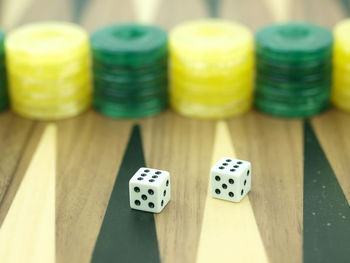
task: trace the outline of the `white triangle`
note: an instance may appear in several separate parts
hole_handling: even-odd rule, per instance
[[[162,0],[133,0],[133,3],[134,9],[136,13],[136,21],[142,23],[149,24],[154,23],[155,20]]]
[[[290,0],[264,0],[267,7],[270,11],[274,21],[277,22],[283,22],[287,21],[291,19],[291,15],[292,1]]]
[[[15,26],[20,20],[30,5],[34,0],[4,0],[2,3],[0,10],[0,22],[3,28],[8,29],[9,29]]]
[[[56,126],[50,124],[46,128],[21,183],[5,219],[0,229],[0,259],[1,263],[55,263],[55,192],[56,162]]]
[[[212,198],[210,194],[210,182],[209,184],[203,216],[202,227],[197,254],[197,263],[210,263],[214,262],[227,263],[235,262],[264,263],[268,262],[267,256],[261,238],[254,215],[252,207],[248,197],[245,197],[239,204]],[[236,154],[231,141],[231,137],[226,123],[222,121],[217,123],[214,148],[212,163],[213,165],[221,158],[225,156],[235,158]]]

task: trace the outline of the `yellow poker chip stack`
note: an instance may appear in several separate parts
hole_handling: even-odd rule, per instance
[[[334,31],[334,40],[335,38],[333,57],[333,85],[332,100],[334,105],[342,110],[350,112],[350,19],[346,19],[336,25]]]
[[[206,19],[183,23],[172,30],[170,34],[170,70],[171,92],[171,103],[173,108],[181,114],[190,117],[206,119],[216,119],[227,118],[234,115],[242,114],[250,108],[252,103],[252,94],[254,73],[253,39],[252,33],[244,26],[234,23],[217,19]]]
[[[43,120],[55,120],[75,116],[84,111],[90,106],[91,94],[90,60],[88,35],[81,27],[65,22],[46,22],[30,24],[17,29],[9,34],[6,39],[5,44],[7,65],[9,78],[9,88],[12,107],[15,112],[23,116],[34,119]]]

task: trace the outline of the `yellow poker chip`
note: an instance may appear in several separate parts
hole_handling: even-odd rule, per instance
[[[254,78],[254,73],[252,69],[246,71],[239,74],[232,74],[232,76],[220,76],[193,75],[191,76],[190,72],[186,73],[185,72],[181,74],[177,72],[176,73],[172,72],[173,80],[172,82],[182,83],[186,83],[189,88],[192,86],[201,86],[204,88],[208,87],[210,89],[215,90],[219,87],[226,87],[230,89],[240,83],[245,82],[252,81]]]
[[[337,87],[335,87],[332,91],[332,98],[341,100],[350,100],[350,89],[340,89]],[[348,87],[350,87],[349,83],[347,86]]]
[[[171,31],[169,39],[171,52],[177,54],[182,54],[187,57],[196,57],[202,60],[216,60],[219,58],[223,60],[229,60],[245,52],[248,53],[253,49],[253,37],[251,32],[245,26],[224,20],[216,19],[203,19],[194,21],[186,22],[177,26]]]
[[[69,23],[61,22],[46,22],[42,23],[35,23],[27,25],[15,30],[8,35],[5,44],[7,55],[7,64],[9,80],[9,88],[11,103],[14,111],[23,116],[34,119],[43,120],[53,120],[70,117],[74,116],[86,110],[91,103],[91,81],[89,47],[88,34],[80,27]]]
[[[221,105],[230,104],[234,104],[235,102],[243,100],[247,98],[247,97],[251,94],[247,92],[239,94],[240,93],[238,93],[234,95],[222,97],[217,97],[204,95],[200,93],[195,95],[191,94],[183,95],[185,94],[180,94],[175,91],[171,93],[173,98],[177,98],[180,100],[188,101],[190,103],[208,105],[206,106],[215,105]]]
[[[218,105],[210,105],[198,103],[189,102],[176,97],[172,97],[171,102],[173,109],[180,114],[189,117],[193,118],[206,119],[223,119],[237,115],[240,115],[246,112],[251,108],[252,102],[252,97],[246,98],[241,101],[230,103],[223,105],[222,104]]]
[[[34,108],[30,107],[26,107],[21,104],[18,104],[15,102],[12,103],[12,107],[15,112],[20,115],[27,118],[46,121],[47,120],[57,120],[72,117],[82,113],[86,111],[90,106],[91,102],[91,98],[89,97],[83,100],[65,104],[63,105],[55,106],[47,108],[38,107]]]
[[[333,60],[338,64],[349,64],[350,56],[350,50],[346,50],[348,49],[348,46],[343,43],[338,43],[340,42],[336,39],[335,38],[335,43],[333,47]]]
[[[87,32],[77,25],[65,22],[39,22],[23,26],[15,30],[8,35],[5,41],[5,46],[7,54],[7,58],[9,61],[16,60],[28,62],[35,64],[47,63],[51,64],[55,64],[76,58],[86,54],[89,48],[88,36]]]
[[[337,86],[334,87],[332,91],[332,99],[339,100],[349,100],[350,102],[350,84],[348,84],[347,87],[349,89],[341,89]]]
[[[343,86],[340,88],[336,86],[334,88],[332,94],[332,101],[334,105],[335,106],[340,109],[345,111],[350,112],[350,84],[345,85],[347,86]]]
[[[231,83],[231,85],[195,85],[192,83],[185,83],[180,81],[174,80],[171,87],[171,95],[186,101],[197,103],[206,104],[223,104],[232,103],[239,100],[252,94],[253,86],[253,77],[236,83]]]
[[[177,78],[185,80],[188,79],[205,82],[205,83],[212,82],[215,84],[219,82],[237,82],[237,80],[246,78],[251,77],[254,71],[254,60],[252,59],[248,59],[242,63],[232,66],[233,65],[221,64],[209,64],[195,65],[189,64],[185,65],[183,64],[179,64],[175,61],[172,61],[170,70],[172,75]]]
[[[12,101],[17,103],[18,105],[22,105],[25,107],[31,107],[35,108],[37,107],[46,108],[44,107],[50,108],[51,106],[55,106],[64,105],[64,104],[78,101],[83,100],[91,96],[91,92],[88,92],[84,90],[79,90],[74,93],[70,94],[68,94],[65,96],[44,96],[41,94],[35,94],[12,93],[11,96]]]
[[[338,59],[337,61],[334,57],[333,62],[333,75],[338,74],[338,75],[343,73],[348,74],[350,73],[350,63],[348,63],[348,64],[341,62],[340,64]],[[345,62],[344,58],[342,58],[344,62]],[[350,58],[349,57],[349,62],[350,62]]]
[[[229,100],[233,97],[237,97],[241,94],[252,93],[254,81],[252,77],[251,79],[246,79],[236,83],[230,83],[230,85],[222,85],[218,84],[214,86],[212,85],[207,85],[201,84],[197,85],[192,83],[187,83],[179,81],[173,81],[171,88],[172,92],[183,96],[184,97],[193,97],[194,100],[210,99],[215,98],[221,99],[222,101]]]
[[[85,74],[80,75],[73,78],[57,79],[56,81],[52,81],[33,79],[23,78],[11,75],[9,75],[10,85],[11,86],[10,93],[20,96],[28,95],[29,96],[56,97],[69,96],[70,94],[79,93],[88,93],[91,89],[91,83],[90,78]]]
[[[333,86],[332,93],[332,98],[337,99],[342,99],[350,97],[350,84],[347,84],[347,89],[345,89],[342,87],[337,86]]]
[[[173,108],[178,112],[186,116],[208,119],[217,119],[229,117],[246,111],[251,105],[253,86],[254,72],[253,38],[250,31],[243,26],[222,20],[209,19],[184,23],[176,27],[170,34],[170,68],[171,90],[171,103]]]
[[[74,108],[84,108],[82,107],[88,108],[91,104],[91,96],[89,93],[78,99],[69,99],[52,101],[48,104],[42,103],[38,103],[34,100],[28,101],[24,101],[16,98],[11,101],[12,105],[18,109],[24,109],[29,111],[28,116],[30,115],[30,112],[36,112],[42,111],[42,115],[48,115],[52,114],[53,116],[57,115],[61,115],[67,114],[64,112],[72,112]],[[34,115],[33,118],[38,119]],[[40,115],[39,113],[36,114]],[[55,119],[57,118],[52,118]]]
[[[238,64],[247,60],[250,58],[253,50],[253,48],[247,48],[246,50],[242,50],[235,52],[231,54],[229,53],[224,56],[215,55],[215,54],[211,55],[211,53],[207,52],[203,52],[203,54],[197,54],[194,52],[186,51],[179,49],[170,48],[171,55],[170,59],[176,61],[182,64],[185,64],[189,62],[194,63],[200,64],[205,63],[209,63],[216,64],[219,60],[221,64],[224,63],[229,66],[232,64]]]
[[[349,36],[350,28],[350,19],[345,19],[338,23],[334,28],[334,37],[337,43],[342,43],[342,49],[344,49],[346,47],[346,43],[348,48],[343,51],[349,51],[346,53],[350,53],[350,46],[349,48],[350,42],[350,34]]]
[[[338,108],[344,111],[350,112],[350,97],[344,97],[340,96],[342,97],[333,97],[332,100],[333,105]]]
[[[334,35],[335,41],[333,49],[333,62],[334,66],[333,71],[333,80],[332,101],[335,106],[345,111],[350,112],[350,48],[350,19],[345,19],[336,25],[334,29]]]
[[[334,89],[348,91],[350,94],[350,74],[334,74],[333,77],[333,87]]]
[[[8,61],[7,66],[9,72],[14,72],[19,77],[31,79],[35,82],[35,79],[52,81],[58,79],[75,78],[79,78],[83,75],[87,75],[90,74],[90,60],[89,53],[84,54],[86,55],[80,58],[74,59],[65,63],[47,65],[46,63],[40,64],[32,64],[18,63],[18,61]]]

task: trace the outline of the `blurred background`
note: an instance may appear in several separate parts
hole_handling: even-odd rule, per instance
[[[232,19],[242,23],[255,30],[271,22],[290,20],[299,20],[308,21],[330,27],[340,20],[348,16],[350,8],[349,0],[248,0],[244,1],[236,0],[142,0],[60,0],[1,0],[0,15],[1,26],[6,29],[10,29],[21,24],[28,22],[46,20],[62,20],[78,22],[89,30],[93,30],[109,23],[124,21],[132,21],[139,20],[152,22],[169,29],[178,23],[186,20],[210,16],[218,16],[222,18]]]

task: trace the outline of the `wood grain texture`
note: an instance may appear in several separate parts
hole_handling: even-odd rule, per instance
[[[182,22],[195,19],[207,17],[206,7],[204,5],[204,0],[194,0],[190,1],[186,0],[164,0],[161,4],[158,15],[155,21],[157,24],[167,29],[171,29],[176,25]]]
[[[350,167],[350,140],[349,136],[350,126],[350,115],[335,109],[313,119],[312,123],[318,138],[335,173],[345,195],[350,204],[350,179],[349,175]]]
[[[110,196],[120,162],[133,124],[135,120],[130,121],[116,120],[106,118],[91,110],[77,118],[59,122],[58,127],[58,162],[57,201],[57,244],[56,257],[57,263],[90,262],[91,257]],[[125,19],[132,20],[131,3],[124,1],[103,0],[103,1],[91,0],[81,17],[81,23],[87,30],[94,30],[104,25]]]
[[[254,179],[252,191],[250,197],[255,215],[270,262],[302,262],[302,206],[303,168],[302,147],[303,143],[302,136],[302,125],[301,121],[284,120],[263,115],[252,111],[246,115],[230,120],[229,123],[234,144],[238,158],[250,160],[254,167]],[[224,8],[227,12],[227,18],[238,19],[229,10],[234,10],[234,2],[237,7],[236,13],[242,21],[253,29],[257,29],[277,20],[287,20],[289,15],[289,2],[280,3],[279,7],[272,8],[267,5],[272,3],[267,1],[261,2],[253,1],[244,5],[237,1],[230,1],[232,8]],[[252,5],[260,6],[252,11]]]
[[[243,159],[251,161],[254,168],[254,180],[252,183],[252,190],[249,196],[252,204],[255,216],[269,259],[271,263],[288,262],[289,263],[301,262],[302,258],[302,209],[303,183],[302,122],[298,120],[286,120],[270,117],[253,111],[240,117],[234,118],[228,122],[236,151],[237,157]]]
[[[129,138],[127,146],[124,152],[122,161],[117,172],[117,176],[104,217],[96,244],[94,250],[91,263],[112,262],[141,262],[160,263],[160,259],[154,214],[135,210],[130,208],[129,185],[130,180],[141,167],[147,167],[143,151],[141,130],[139,125],[134,125]]]
[[[340,1],[336,0],[321,0],[323,1],[315,0],[310,0],[306,1],[296,0],[292,6],[293,14],[292,18],[299,20],[306,21],[318,24],[327,27],[331,29],[336,23],[345,18],[346,14],[342,8]]]
[[[56,163],[56,127],[52,124],[47,126],[38,146],[35,152],[13,201],[8,213],[0,230],[0,258],[3,263],[20,263],[24,262],[33,263],[55,263],[55,193]]]
[[[279,22],[284,22],[289,20],[291,16],[292,4],[293,1],[291,0],[264,0],[266,6],[270,11],[270,13],[274,21]]]
[[[306,121],[304,125],[304,186],[303,209],[303,262],[306,263],[320,262],[318,263],[339,262],[347,262],[349,258],[350,228],[350,207],[333,170],[313,130],[309,121]]]
[[[132,121],[119,121],[106,118],[91,111],[77,118],[58,122],[58,169],[56,197],[57,221],[56,229],[57,233],[57,251],[56,257],[57,263],[89,263],[91,256],[105,212],[119,166],[131,129]]]
[[[0,5],[1,3],[0,10],[0,21],[1,25],[4,29],[9,30],[11,29],[18,24],[22,17],[27,11],[30,6],[32,5],[34,0],[1,0]]]
[[[155,117],[139,120],[114,120],[106,118],[91,110],[82,116],[58,122],[58,156],[56,200],[56,213],[57,263],[89,263],[91,256],[120,163],[133,124],[141,123],[146,159],[149,166],[171,171],[173,178],[173,198],[169,205],[162,213],[155,216],[157,231],[162,262],[169,263],[175,262],[188,263],[195,262],[200,234],[208,183],[207,177],[212,155],[215,127],[215,122],[190,120],[177,115],[170,110]],[[303,154],[302,122],[298,120],[285,120],[269,117],[253,111],[245,115],[227,120],[237,156],[253,162],[255,175],[250,200],[261,236],[270,262],[275,263],[284,262],[288,263],[301,262],[302,254],[302,176]],[[45,124],[25,120],[5,111],[0,116],[0,225],[5,217],[25,173]],[[349,160],[350,156],[350,145],[348,133],[350,126],[350,115],[334,110],[312,119],[312,124],[342,187],[350,202]],[[50,19],[73,20],[72,2],[68,0],[61,1],[31,0],[31,4],[20,6],[20,0],[7,0],[15,8],[7,14],[8,29],[20,23]],[[89,30],[94,30],[104,25],[115,22],[138,20],[140,15],[131,1],[115,0],[91,0],[82,16],[82,25]],[[254,30],[278,19],[264,1],[252,0],[222,0],[220,17],[244,23]],[[169,29],[181,22],[208,16],[203,0],[163,0],[152,18],[155,24]],[[330,26],[345,16],[341,8],[340,1],[324,0],[296,0],[291,3],[290,18],[315,22]]]
[[[0,112],[0,158],[1,162],[0,167],[0,225],[1,225],[12,202],[13,198],[22,179],[25,170],[28,164],[35,147],[32,140],[34,128],[34,122],[16,116],[9,111]],[[16,25],[28,7],[33,2],[30,0],[16,0],[18,1],[3,0],[1,3],[0,18],[1,28],[10,29],[15,25]]]
[[[10,183],[6,185],[6,190],[3,197],[0,207],[0,226],[3,221],[12,203],[21,182],[30,162],[30,161],[40,139],[41,134],[42,134],[45,123],[33,123],[33,124],[28,134],[28,136],[22,144],[23,148],[20,153],[20,157],[17,161],[11,177]],[[17,140],[16,142],[12,142],[12,144],[18,144]],[[19,117],[13,116],[14,119]]]
[[[221,18],[227,19],[242,23],[247,26],[252,30],[256,30],[267,24],[273,22],[271,14],[264,1],[248,0],[243,1],[237,0],[227,0],[222,2],[222,7]]]
[[[32,144],[33,130],[34,126],[32,121],[26,120],[16,116],[9,112],[0,113],[0,158],[1,162],[0,169],[0,226],[12,201],[13,195],[13,190],[17,189],[23,175],[23,165],[25,168],[28,164],[34,149]]]
[[[261,239],[250,201],[249,194],[239,203],[234,203],[217,199],[211,196],[211,187],[209,184],[205,204],[202,227],[198,249],[196,263],[209,263],[213,262],[230,263],[233,259],[238,262],[261,263],[267,263],[268,261],[264,246]],[[216,165],[217,161],[224,157],[237,158],[235,151],[227,125],[225,121],[219,121],[216,126],[213,154],[212,155],[212,165]],[[209,173],[210,169],[207,172],[207,180],[210,181]],[[252,178],[255,177],[253,168]]]
[[[163,212],[159,214],[155,215],[159,246],[161,257],[163,263],[181,262],[186,263],[191,263],[195,262],[201,225],[205,199],[208,183],[208,172],[210,167],[214,134],[214,122],[193,120],[182,117],[169,110],[154,118],[146,119],[142,121],[144,148],[146,159],[146,163],[151,167],[170,171],[172,178],[172,199]]]
[[[82,16],[81,23],[84,27],[90,31],[94,31],[101,27],[105,26],[109,24],[120,22],[129,22],[135,20],[135,13],[132,8],[132,4],[131,1],[117,0],[92,0],[86,8],[85,12]]]
[[[153,24],[156,19],[156,18],[159,13],[160,3],[161,5],[162,0],[132,0],[133,5],[133,9],[135,13],[135,20],[140,23]]]
[[[19,24],[23,24],[31,22],[59,20],[68,21],[73,21],[73,13],[72,8],[73,10],[72,2],[69,0],[62,0],[58,1],[54,0],[32,0],[32,3],[21,18]]]
[[[57,262],[89,262],[91,255],[102,221],[122,155],[133,123],[141,123],[147,162],[150,167],[163,168],[172,172],[172,178],[173,188],[172,201],[162,213],[156,216],[157,229],[161,256],[164,262],[172,262],[175,257],[181,259],[181,262],[193,262],[197,246],[204,199],[207,185],[207,177],[202,175],[209,169],[213,134],[213,123],[191,120],[180,117],[169,111],[156,117],[137,121],[119,121],[105,118],[92,111],[78,118],[60,122],[59,127],[58,175],[57,196]],[[196,185],[195,191],[192,185]]]

